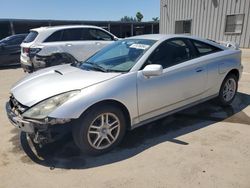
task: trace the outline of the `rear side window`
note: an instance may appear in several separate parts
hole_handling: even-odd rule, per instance
[[[24,43],[28,43],[34,41],[37,36],[38,36],[38,32],[35,31],[31,31],[23,41]]]
[[[213,53],[220,51],[222,50],[214,46],[198,41],[192,40],[192,42],[195,47],[197,51],[199,56],[207,55]]]
[[[44,42],[48,42],[65,41],[78,41],[87,40],[86,37],[86,29],[84,28],[76,28],[72,29],[66,29],[57,31],[50,35]]]
[[[57,31],[55,32],[48,37],[44,42],[52,42],[61,41],[62,37],[63,31]]]
[[[63,31],[62,41],[75,41],[82,40],[82,29],[78,28],[76,29],[67,29]]]

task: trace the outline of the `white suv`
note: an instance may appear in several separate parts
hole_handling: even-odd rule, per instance
[[[21,64],[24,70],[24,71],[31,72],[38,69],[59,64],[69,63],[75,60],[78,61],[82,61],[89,57],[102,48],[107,45],[118,39],[117,37],[105,30],[99,27],[93,26],[79,25],[69,26],[62,26],[42,27],[30,30],[30,32],[21,45]]]

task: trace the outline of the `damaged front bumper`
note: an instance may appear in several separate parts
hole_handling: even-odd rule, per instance
[[[34,142],[41,145],[45,144],[50,143],[58,139],[64,135],[69,132],[72,126],[69,126],[67,123],[71,121],[71,119],[45,118],[47,119],[41,120],[27,119],[22,117],[18,110],[11,106],[10,102],[6,102],[6,110],[9,121],[17,128],[21,131],[25,132],[32,138]]]

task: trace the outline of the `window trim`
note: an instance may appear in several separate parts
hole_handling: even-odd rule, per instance
[[[243,31],[242,32],[243,28],[244,24],[245,14],[243,13],[240,13],[236,14],[227,14],[225,18],[224,33],[226,35],[241,35]],[[241,26],[242,24],[241,31],[241,32],[228,32],[226,31],[227,25],[227,17],[230,16],[237,16],[238,15],[243,15],[242,23]]]

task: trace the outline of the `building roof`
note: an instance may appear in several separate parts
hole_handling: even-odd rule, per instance
[[[108,24],[106,23],[115,24],[122,24],[120,23],[127,24],[141,25],[152,24],[157,24],[158,26],[159,22],[158,21],[154,21],[138,22],[128,22],[119,21],[114,21],[106,20],[108,21],[101,20],[103,21],[93,20],[62,20],[44,19],[20,19],[6,18],[2,18],[1,17],[0,22],[8,21],[17,22],[42,22],[46,23],[51,22],[56,22],[80,24]]]

